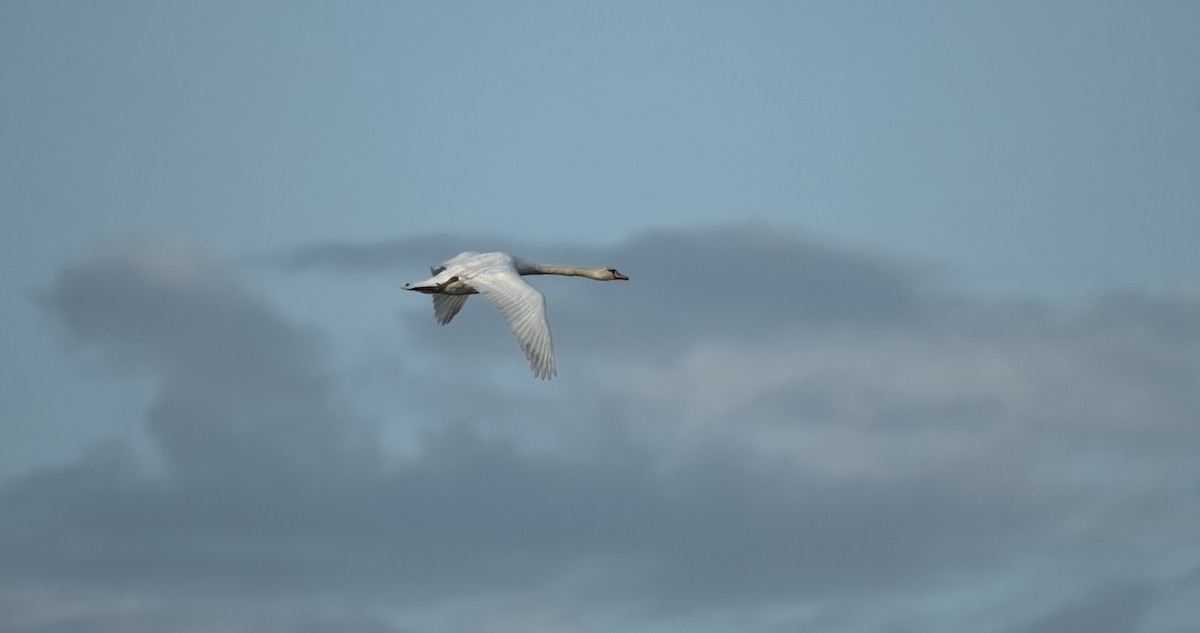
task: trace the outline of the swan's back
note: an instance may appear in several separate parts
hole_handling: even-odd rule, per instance
[[[438,266],[439,272],[448,271],[455,275],[471,274],[496,269],[511,268],[515,273],[515,257],[503,252],[485,252],[465,251],[455,256]]]

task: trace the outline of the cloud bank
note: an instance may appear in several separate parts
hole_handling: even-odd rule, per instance
[[[64,267],[42,298],[46,311],[78,345],[113,360],[113,373],[139,372],[155,380],[143,417],[155,464],[118,439],[96,447],[72,463],[35,471],[0,486],[0,629],[15,631],[571,631],[780,630],[843,631],[1184,631],[1189,605],[1200,597],[1200,462],[1200,298],[1123,292],[1074,307],[977,299],[939,286],[924,265],[751,226],[652,232],[603,249],[519,243],[511,249],[532,260],[618,267],[633,279],[617,288],[575,280],[536,280],[546,295],[564,372],[554,383],[509,387],[524,364],[493,308],[475,297],[452,326],[437,327],[425,297],[398,296],[405,382],[394,385],[401,410],[354,398],[328,349],[337,333],[299,324],[247,275],[185,240],[154,240],[100,252]],[[434,236],[374,244],[316,244],[269,259],[289,275],[420,277],[427,266],[455,254],[448,238]],[[411,426],[419,439],[400,452],[380,439],[389,426]],[[467,371],[467,364],[484,363],[498,372]]]

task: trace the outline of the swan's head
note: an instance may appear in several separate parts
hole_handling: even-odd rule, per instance
[[[607,268],[606,273],[605,280],[628,280],[628,277],[620,273],[614,268]]]

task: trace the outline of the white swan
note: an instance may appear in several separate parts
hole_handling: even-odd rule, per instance
[[[405,289],[433,295],[435,319],[444,326],[459,312],[470,294],[481,293],[499,308],[506,317],[537,378],[549,379],[556,374],[552,340],[545,314],[544,295],[519,277],[523,275],[549,274],[586,277],[596,280],[629,280],[626,276],[611,268],[587,268],[535,264],[502,252],[480,253],[468,250],[431,269],[434,276],[424,281],[406,284]]]

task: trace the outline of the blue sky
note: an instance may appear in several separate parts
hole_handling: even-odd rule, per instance
[[[892,249],[945,263],[983,289],[1073,292],[1123,284],[1191,283],[1199,271],[1189,249],[1196,227],[1200,95],[1189,70],[1198,50],[1188,3],[997,3],[825,3],[612,3],[590,8],[567,3],[466,4],[124,3],[13,3],[5,8],[5,174],[12,269],[35,253],[63,252],[99,236],[158,230],[193,231],[232,251],[332,237],[359,239],[405,231],[514,231],[541,239],[615,240],[643,229],[753,217],[872,247]]]
[[[553,631],[1182,631],[1200,586],[1197,491],[1200,234],[1200,5],[1183,2],[184,3],[115,1],[0,4],[0,266],[4,272],[0,484],[0,617],[5,630]],[[500,316],[478,298],[446,329],[434,324],[427,300],[399,290],[457,251],[494,248],[538,261],[617,267],[632,278],[626,285],[538,278],[549,305],[561,376],[548,384],[532,380]]]

